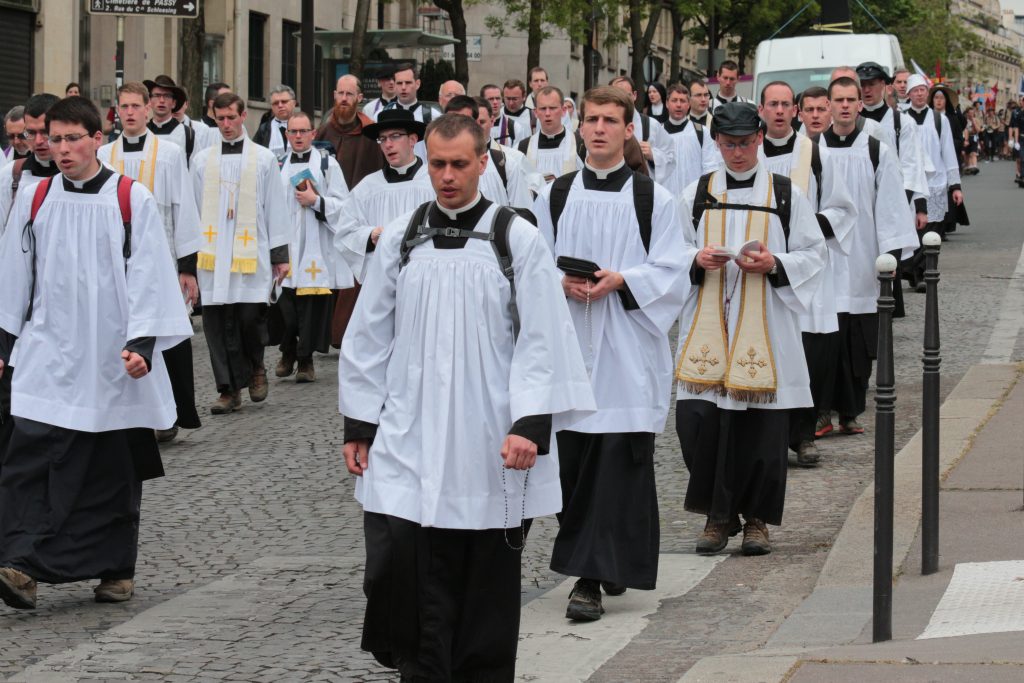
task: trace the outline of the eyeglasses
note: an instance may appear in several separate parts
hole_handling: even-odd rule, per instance
[[[46,131],[44,129],[34,130],[29,130],[27,129],[20,133],[16,136],[22,139],[22,140],[31,141],[38,137],[47,137]]]
[[[305,135],[313,132],[313,129],[309,128],[304,129],[289,129],[286,131],[288,135],[296,136],[299,135]]]
[[[85,138],[91,137],[86,134],[67,134],[69,135],[57,136],[49,136],[47,140],[49,145],[52,147],[57,147],[66,141],[70,144],[74,144]]]
[[[150,93],[150,100],[157,99],[174,99],[174,95],[169,93]]]
[[[394,133],[386,135],[377,137],[376,141],[380,146],[386,142],[397,142],[403,138],[408,136],[408,133]]]
[[[744,151],[757,144],[756,140],[747,140],[739,143],[719,143],[719,146],[726,151],[734,151],[738,148]]]

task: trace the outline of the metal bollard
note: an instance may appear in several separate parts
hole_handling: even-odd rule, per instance
[[[940,432],[939,416],[940,370],[940,345],[937,290],[939,281],[938,260],[941,243],[941,237],[936,232],[927,232],[922,239],[925,261],[924,277],[926,285],[925,320],[923,351],[922,442],[922,558],[921,571],[924,576],[937,572],[939,552],[939,454]]]
[[[878,337],[876,389],[874,516],[873,615],[873,642],[888,641],[892,636],[892,573],[893,551],[894,474],[894,432],[895,422],[894,405],[896,400],[893,361],[892,319],[895,303],[893,295],[894,272],[898,266],[897,260],[891,254],[882,254],[875,262],[881,289],[877,304],[878,316]]]

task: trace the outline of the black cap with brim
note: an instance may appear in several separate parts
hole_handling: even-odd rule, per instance
[[[149,91],[151,97],[153,88],[156,87],[171,91],[175,101],[175,105],[172,111],[177,113],[188,99],[186,91],[182,88],[176,85],[174,81],[168,76],[164,75],[160,75],[152,80],[144,80],[143,83]]]
[[[882,66],[874,62],[864,62],[856,67],[856,71],[860,80],[864,81],[869,80],[881,79],[887,84],[893,82],[891,78]]]
[[[426,127],[425,123],[415,120],[413,113],[404,109],[394,108],[381,111],[375,123],[364,127],[362,131],[363,136],[375,141],[383,130],[401,129],[409,133],[416,134],[419,140],[423,140]]]
[[[739,137],[754,134],[762,129],[763,123],[754,104],[741,102],[731,102],[718,106],[714,111],[711,128],[712,137],[722,134]]]
[[[385,64],[375,70],[375,75],[378,80],[383,79],[394,79],[395,75],[397,72],[397,64]]]

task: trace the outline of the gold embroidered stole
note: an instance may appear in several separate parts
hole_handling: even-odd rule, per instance
[[[234,273],[255,274],[258,266],[258,201],[257,197],[258,175],[258,156],[252,148],[252,143],[246,138],[243,149],[239,180],[236,184],[221,180],[221,168],[222,156],[220,146],[213,148],[206,159],[200,216],[206,241],[198,254],[198,268],[209,271],[215,270],[218,230],[231,220],[235,219],[230,271]],[[221,185],[228,185],[228,205],[225,217],[220,216]]]
[[[144,157],[140,163],[137,176],[132,176],[134,180],[143,183],[153,194],[155,185],[155,173],[157,162],[158,147],[159,143],[158,138],[155,134],[147,134],[143,152]],[[120,175],[125,175],[125,167],[123,147],[123,136],[117,138],[111,148],[110,164]],[[149,154],[145,154],[148,148]]]
[[[794,133],[796,138],[792,160],[790,175],[792,185],[800,188],[805,195],[809,197],[809,184],[811,173],[811,165],[813,142],[810,138]]]
[[[776,400],[777,378],[766,315],[766,275],[740,273],[740,305],[733,337],[730,344],[723,295],[727,280],[727,267],[717,270],[704,272],[704,282],[699,291],[696,311],[676,368],[676,378],[690,393],[701,394],[710,391],[741,401],[753,403],[771,403]],[[726,243],[727,210],[715,209],[704,212],[704,245]],[[745,241],[757,239],[767,246],[769,230],[769,212],[748,211]],[[770,207],[773,195],[773,177],[768,173],[768,188],[764,206]],[[715,199],[726,204],[727,192]],[[716,173],[709,181],[709,194],[713,185]]]

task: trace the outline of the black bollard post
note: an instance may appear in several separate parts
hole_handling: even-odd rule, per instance
[[[938,261],[941,243],[940,235],[929,231],[922,239],[925,261],[924,279],[926,284],[925,321],[923,353],[922,440],[922,558],[921,571],[924,576],[937,572],[939,552],[939,445],[940,429],[939,420],[940,362],[940,346],[937,291],[939,278]]]
[[[893,550],[894,471],[895,386],[893,360],[892,316],[895,304],[893,293],[894,272],[899,265],[891,254],[882,254],[875,262],[881,289],[878,301],[878,335],[876,393],[874,515],[873,642],[888,641],[892,636],[892,572]]]

